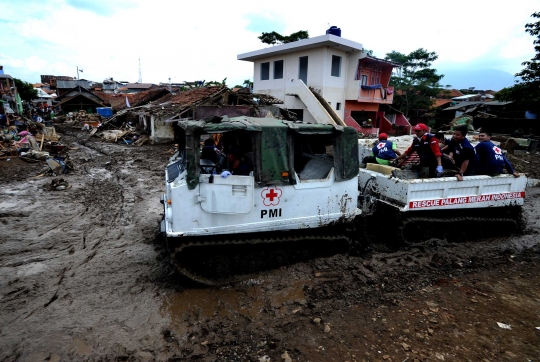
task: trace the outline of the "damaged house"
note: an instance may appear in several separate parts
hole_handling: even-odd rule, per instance
[[[93,92],[78,84],[77,86],[65,91],[61,96],[57,97],[55,107],[60,107],[64,114],[75,112],[84,111],[89,114],[95,113],[97,108],[102,107],[106,107],[106,101]]]
[[[146,93],[146,101],[133,99],[136,103],[130,103],[131,107],[123,106],[108,122],[119,126],[126,125],[137,130],[142,133],[147,133],[152,141],[157,143],[174,141],[175,127],[178,121],[197,119],[215,116],[252,116],[277,118],[282,116],[283,112],[289,115],[287,111],[282,110],[272,105],[283,102],[269,95],[263,94],[253,94],[242,90],[235,92],[224,86],[212,86],[197,88],[177,93],[170,93],[164,88],[164,93],[161,97],[150,100],[150,94]],[[136,95],[144,95],[144,91]],[[153,89],[146,92],[156,91]]]

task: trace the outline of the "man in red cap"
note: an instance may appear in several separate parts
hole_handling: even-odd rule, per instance
[[[443,170],[441,158],[442,154],[436,138],[432,134],[428,133],[428,127],[422,123],[418,123],[413,129],[416,135],[411,146],[397,159],[400,160],[416,151],[420,159],[420,167],[429,167],[429,173],[430,177],[443,177]]]
[[[385,165],[389,165],[390,161],[395,160],[397,156],[402,154],[397,150],[396,144],[392,142],[387,140],[388,137],[386,133],[380,133],[379,136],[379,142],[376,143],[372,149],[373,154],[376,158],[377,163]]]

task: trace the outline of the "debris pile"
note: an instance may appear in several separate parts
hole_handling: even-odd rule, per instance
[[[69,189],[73,186],[72,185],[62,178],[56,178],[52,180],[50,184],[47,184],[42,187],[46,190],[53,191],[60,191]]]
[[[45,162],[49,167],[44,173],[48,173],[55,175],[67,173],[73,170],[73,166],[67,154],[69,147],[60,143],[60,136],[57,134],[54,126],[49,127],[42,123],[32,121],[21,117],[18,123],[3,130],[0,136],[0,160],[8,160],[12,158],[18,158],[26,162],[33,163]]]

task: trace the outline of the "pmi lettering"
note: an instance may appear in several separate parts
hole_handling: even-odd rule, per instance
[[[268,218],[281,217],[282,215],[282,209],[281,208],[277,209],[271,209],[265,210],[267,209],[261,210],[261,219],[265,217],[266,215]]]

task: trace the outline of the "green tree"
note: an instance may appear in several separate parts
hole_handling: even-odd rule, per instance
[[[395,51],[386,54],[385,59],[401,65],[397,68],[396,67],[389,83],[395,88],[393,105],[408,117],[413,112],[422,109],[428,110],[433,103],[433,99],[440,93],[443,87],[439,83],[444,76],[438,74],[436,69],[431,68],[432,63],[439,58],[436,52],[429,52],[422,47],[408,54],[405,54]]]
[[[16,78],[13,78],[17,89],[17,91],[22,100],[29,101],[38,97],[38,94],[36,89],[34,89],[33,85],[29,83]]]
[[[272,45],[289,43],[303,39],[309,38],[308,31],[299,31],[291,34],[287,36],[282,35],[274,31],[269,33],[263,32],[261,36],[258,37],[263,43]]]
[[[243,83],[243,87],[248,88],[252,88],[253,86],[253,82],[249,79],[245,79]]]
[[[529,61],[522,62],[525,69],[514,75],[522,80],[516,80],[515,86],[504,88],[495,95],[496,100],[507,101],[513,101],[516,105],[524,107],[536,113],[540,112],[540,20],[533,23],[527,23],[524,30],[536,39],[533,42],[536,55]],[[540,12],[536,12],[531,15],[533,18],[540,19]]]

